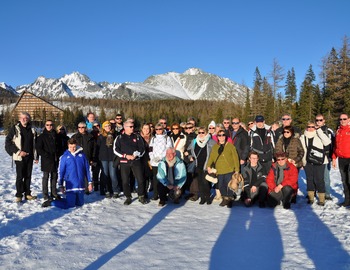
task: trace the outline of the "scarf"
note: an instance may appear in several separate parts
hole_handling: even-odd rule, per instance
[[[282,165],[284,166],[277,165],[276,168],[277,173],[276,182],[276,186],[277,186],[282,183],[282,182],[284,178],[284,170],[287,166],[287,164]]]
[[[173,185],[175,181],[174,170],[174,166],[176,162],[176,158],[174,158],[171,160],[166,159],[167,165],[168,165],[167,168],[167,178],[170,184]]]
[[[210,138],[210,134],[207,134],[204,138],[200,139],[198,134],[196,140],[198,146],[201,148],[205,147]]]

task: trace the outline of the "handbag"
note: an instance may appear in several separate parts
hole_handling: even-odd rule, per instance
[[[120,162],[120,157],[119,156],[115,156],[113,159],[113,167],[116,168],[119,166]]]
[[[212,171],[211,169],[212,173],[209,174],[206,170],[206,172],[205,179],[210,182],[216,184],[218,181],[217,174],[216,176],[217,170],[215,168],[216,163],[218,159],[223,151],[222,152],[221,151],[215,161],[211,165]]]

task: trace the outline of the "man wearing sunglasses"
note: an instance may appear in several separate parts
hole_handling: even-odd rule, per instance
[[[284,127],[289,126],[291,126],[293,127],[295,136],[298,138],[300,137],[301,133],[301,132],[300,128],[296,127],[297,126],[292,126],[292,123],[293,119],[292,120],[291,114],[285,113],[281,118],[282,126],[277,129],[276,128],[274,139],[275,144],[282,135],[283,135]]]
[[[240,161],[240,171],[242,172],[243,168],[245,165],[248,158],[249,148],[249,139],[248,132],[244,129],[241,127],[240,120],[239,118],[233,118],[232,121],[232,129],[233,127],[232,134],[233,138],[232,136],[233,144],[235,145]]]
[[[143,140],[140,135],[134,132],[134,123],[131,119],[124,122],[124,133],[120,135],[115,139],[113,148],[115,153],[120,159],[120,169],[124,195],[126,196],[126,201],[125,199],[124,205],[130,205],[132,201],[131,191],[133,187],[130,183],[131,171],[137,180],[138,184],[138,190],[137,188],[139,202],[143,204],[147,203],[145,196],[145,182],[143,174],[143,164],[140,158],[142,157],[145,151],[145,146]]]
[[[332,157],[331,159],[334,143],[334,134],[333,130],[328,127],[327,127],[324,116],[322,114],[318,114],[315,118],[316,127],[320,127],[323,132],[328,136],[332,143],[325,147],[325,154],[327,157],[329,162],[326,164],[324,173],[325,189],[325,199],[328,200],[332,200],[332,198],[330,194],[330,175],[331,163]]]
[[[345,200],[344,198],[344,202],[340,203],[341,206],[348,207],[350,206],[350,167],[349,169],[350,163],[350,123],[349,116],[344,113],[340,115],[339,120],[340,124],[339,128],[336,132],[335,139],[335,144],[333,153],[332,158],[332,166],[336,169],[336,158],[338,158],[338,164],[341,177],[343,185]]]
[[[60,199],[60,197],[57,193],[57,189],[56,189],[58,174],[57,175],[59,157],[58,154],[57,134],[54,128],[53,121],[47,120],[44,128],[42,134],[38,137],[36,145],[37,152],[41,157],[41,170],[43,171],[42,186],[42,191],[44,200]],[[48,183],[50,177],[51,193],[49,197],[48,189]]]

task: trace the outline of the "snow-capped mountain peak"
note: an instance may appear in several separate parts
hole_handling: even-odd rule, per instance
[[[184,72],[183,75],[194,75],[203,74],[206,73],[201,70],[202,69],[197,68],[190,68]]]

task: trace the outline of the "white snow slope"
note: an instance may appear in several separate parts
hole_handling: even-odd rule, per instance
[[[0,153],[2,160],[0,167],[0,262],[0,269],[187,269],[346,269],[350,269],[350,210],[343,207],[339,208],[336,203],[342,200],[342,187],[338,170],[331,171],[333,201],[327,201],[326,206],[307,205],[305,197],[305,177],[301,177],[299,182],[300,188],[297,204],[287,211],[280,206],[275,209],[261,209],[256,206],[247,208],[236,202],[232,209],[219,207],[217,201],[210,206],[182,200],[179,206],[170,203],[161,209],[154,201],[142,206],[136,199],[130,206],[123,206],[124,198],[114,199],[107,199],[101,196],[97,192],[85,197],[86,204],[80,208],[64,210],[53,207],[42,208],[41,179],[42,175],[39,165],[34,165],[32,183],[32,191],[39,196],[38,200],[17,205],[14,201],[15,189],[15,169],[11,167],[11,159],[4,150],[4,136],[0,136]]]

